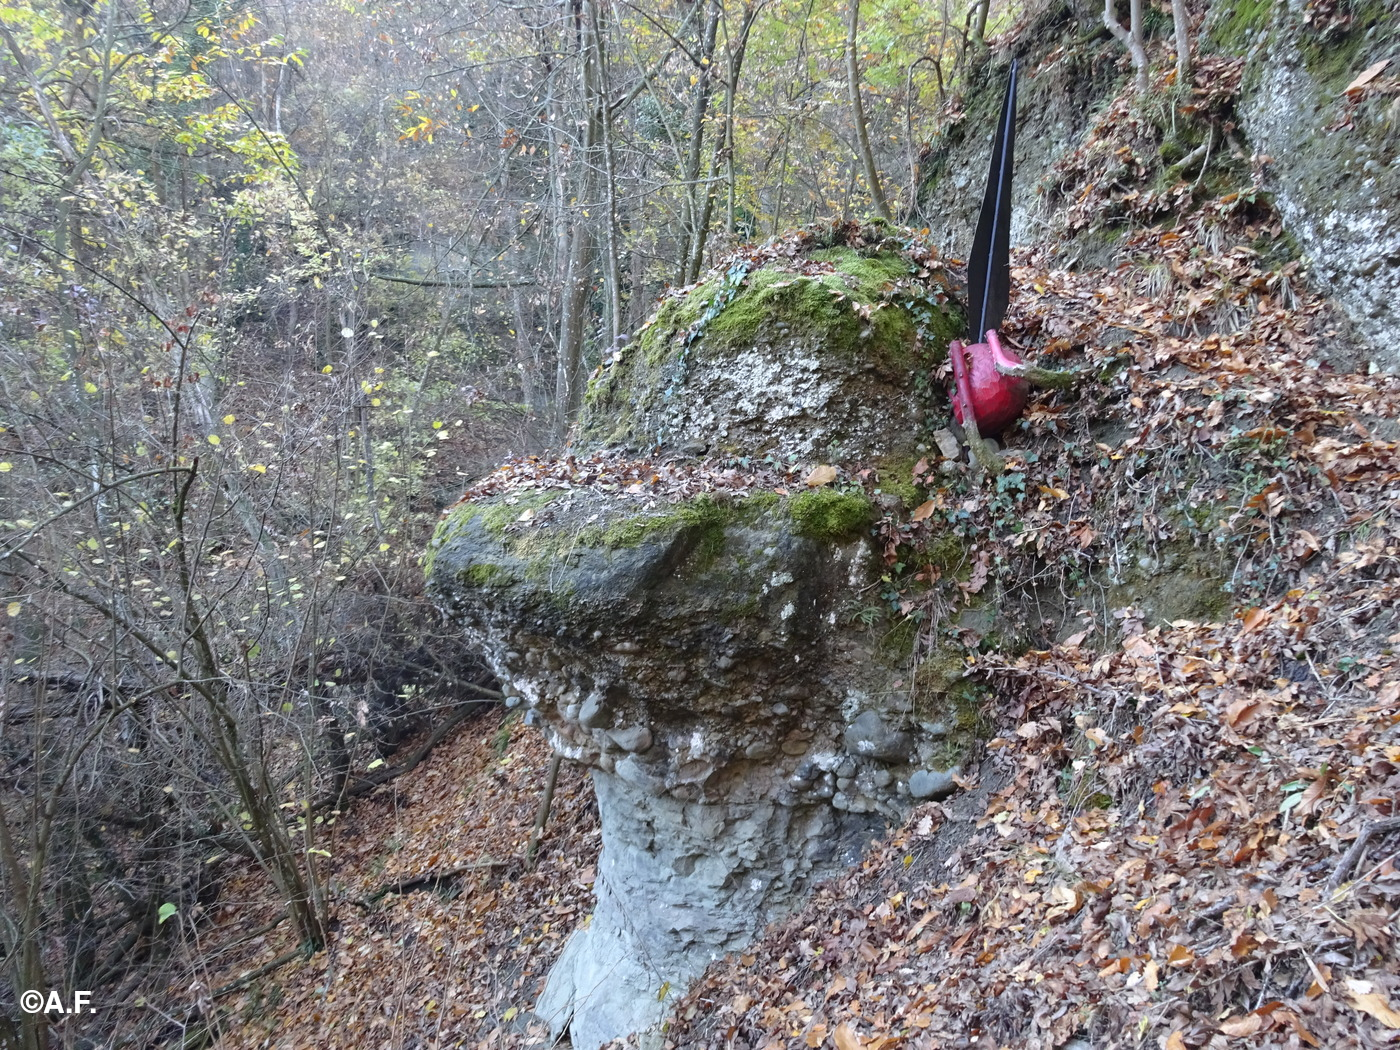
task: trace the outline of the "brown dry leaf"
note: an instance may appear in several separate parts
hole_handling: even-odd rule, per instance
[[[1168,965],[1175,967],[1183,967],[1189,965],[1195,961],[1196,956],[1189,949],[1182,945],[1174,945],[1171,950],[1168,957]]]
[[[1134,635],[1123,642],[1123,649],[1125,653],[1143,659],[1153,659],[1156,655],[1156,650],[1148,640],[1141,635]]]
[[[1262,1029],[1264,1021],[1262,1017],[1256,1013],[1251,1013],[1240,1017],[1234,1017],[1228,1018],[1220,1023],[1220,1029],[1223,1034],[1232,1037],[1240,1038],[1254,1035]]]
[[[1345,984],[1351,997],[1350,1005],[1372,1017],[1388,1028],[1400,1030],[1400,1014],[1393,1010],[1384,996],[1376,992],[1373,982],[1355,979],[1346,979]]]
[[[1055,903],[1046,913],[1047,922],[1073,914],[1078,911],[1083,902],[1083,897],[1077,890],[1060,884],[1053,887],[1049,894],[1049,899]]]
[[[1329,796],[1333,777],[1330,772],[1320,774],[1312,781],[1304,792],[1301,800],[1293,811],[1299,819],[1304,819],[1317,813],[1323,801]]]
[[[1390,59],[1386,58],[1375,63],[1361,73],[1344,89],[1343,93],[1348,94],[1359,90],[1372,81],[1383,71],[1389,63]]]
[[[1181,1030],[1174,1030],[1168,1037],[1165,1046],[1165,1050],[1188,1050]]]
[[[804,1041],[806,1046],[812,1048],[818,1047],[826,1040],[828,1031],[826,1023],[817,1023],[807,1033]]]
[[[1223,716],[1223,721],[1228,725],[1236,729],[1244,729],[1260,715],[1268,710],[1270,705],[1266,699],[1257,694],[1237,699],[1228,706]]]
[[[1269,622],[1272,613],[1260,608],[1250,608],[1243,616],[1244,632],[1248,633]]]
[[[838,471],[836,467],[829,465],[818,465],[811,470],[804,480],[805,484],[810,487],[819,487],[827,485],[834,481],[838,475]]]
[[[990,567],[990,556],[987,551],[982,551],[979,556],[969,580],[958,585],[967,594],[978,594],[986,584]]]
[[[835,1029],[832,1036],[838,1050],[862,1050],[863,1042],[848,1023],[843,1023]]]
[[[1144,969],[1143,980],[1144,985],[1149,993],[1153,993],[1157,990],[1159,983],[1159,967],[1155,960],[1149,960]]]
[[[913,511],[910,520],[916,522],[925,520],[931,516],[936,508],[935,501],[931,500],[925,502]]]

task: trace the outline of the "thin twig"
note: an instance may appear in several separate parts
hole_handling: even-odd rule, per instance
[[[261,977],[276,970],[304,954],[303,948],[298,946],[258,968],[229,983],[222,986],[211,993],[211,998],[219,998],[223,996],[242,989]]]
[[[515,861],[487,859],[482,861],[472,862],[439,872],[432,872],[406,877],[392,882],[383,884],[365,899],[350,902],[363,909],[368,910],[383,897],[391,895],[399,895],[425,888],[436,888],[446,882],[450,882],[472,871],[485,870],[497,870],[509,867]]]
[[[1342,857],[1326,885],[1326,893],[1330,895],[1334,894],[1350,872],[1360,860],[1370,840],[1377,836],[1400,830],[1400,817],[1393,816],[1369,823],[1359,832],[1354,842]]]

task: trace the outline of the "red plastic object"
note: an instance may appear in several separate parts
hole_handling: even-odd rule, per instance
[[[969,405],[976,421],[979,433],[984,437],[996,436],[1019,417],[1027,405],[1029,394],[1029,383],[1014,372],[1025,362],[1002,346],[995,331],[987,331],[987,342],[969,345],[954,340],[949,346],[957,392],[952,399],[954,416],[963,425]],[[965,353],[971,356],[970,367],[964,357]]]

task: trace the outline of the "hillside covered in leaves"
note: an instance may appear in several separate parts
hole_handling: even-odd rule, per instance
[[[1373,337],[1389,305],[1354,320],[1322,288],[1365,302],[1395,263],[1387,236],[1400,93],[1392,3],[1147,4],[1138,58],[1090,5],[855,3],[476,4],[377,3],[245,9],[107,0],[92,5],[0,3],[0,667],[0,1047],[526,1048],[553,1044],[535,1008],[548,971],[594,907],[603,833],[589,776],[554,754],[518,699],[424,593],[430,538],[444,508],[489,500],[503,547],[539,526],[541,494],[626,500],[644,512],[818,496],[860,511],[877,579],[842,618],[908,670],[895,683],[916,716],[933,680],[961,702],[956,794],[916,806],[849,870],[688,988],[664,986],[665,1030],[613,1044],[653,1049],[1378,1047],[1400,1045],[1400,383]],[[640,347],[659,302],[686,346],[731,300],[688,315],[680,303],[699,287],[737,292],[764,262],[779,259],[813,282],[842,280],[811,244],[896,243],[915,272],[957,295],[983,166],[982,124],[1014,56],[1030,83],[1007,344],[1072,382],[1035,395],[988,472],[947,431],[948,366],[907,377],[926,403],[910,461],[846,462],[634,447],[598,451],[569,427],[586,397],[608,406],[610,366],[654,367]],[[25,1012],[22,992],[94,989],[93,1013]],[[1308,128],[1269,126],[1258,101],[1284,89]],[[1244,133],[1249,120],[1262,141],[1311,146],[1313,159],[1263,152]]]
[[[1276,222],[1265,206],[1235,196],[1185,223],[1136,233],[1120,267],[1072,272],[1053,267],[1046,248],[1019,252],[1009,335],[1027,354],[1077,371],[1077,390],[1036,400],[998,478],[921,461],[907,481],[917,492],[879,523],[898,603],[959,636],[967,677],[984,687],[984,755],[953,799],[920,807],[848,876],[822,887],[810,904],[742,954],[719,963],[675,1007],[667,1047],[1335,1046],[1392,1046],[1400,1025],[1400,979],[1394,955],[1400,772],[1400,621],[1398,380],[1385,374],[1351,375],[1329,365],[1330,308],[1301,284],[1293,266],[1269,267],[1252,247]],[[372,879],[347,882],[340,949],[283,971],[285,1007],[239,992],[244,1021],[227,1029],[223,1045],[349,1045],[387,1029],[392,1045],[542,1046],[546,1037],[526,1019],[539,978],[563,935],[588,906],[588,818],[561,813],[534,873],[516,867],[525,836],[544,755],[517,729],[503,755],[446,751],[410,785],[350,813],[337,854],[354,856],[385,837],[377,810],[400,812],[399,848]],[[481,484],[490,490],[602,485],[665,501],[703,490],[877,485],[873,475],[770,476],[606,461],[518,463]],[[1040,564],[1041,592],[1071,597],[1081,608],[1081,628],[1013,654],[957,623],[958,603],[995,586],[1009,564]],[[1116,598],[1130,588],[1169,609],[1182,600],[1142,584],[1167,559],[1175,566],[1222,572],[1229,597],[1166,622]],[[433,831],[426,799],[462,783],[451,840]],[[399,976],[394,1004],[367,990],[348,954]],[[949,529],[967,540],[965,564],[916,560]],[[1029,623],[1036,593],[1024,591],[1006,613]],[[446,970],[417,961],[424,951],[458,953]],[[507,822],[459,818],[466,811],[518,814]],[[278,1018],[276,1032],[254,1039],[266,1009]],[[486,858],[487,871],[455,871],[472,858]]]

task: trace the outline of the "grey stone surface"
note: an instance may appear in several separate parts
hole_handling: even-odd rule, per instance
[[[558,752],[593,767],[604,839],[591,924],[575,934],[553,971],[538,1009],[560,1035],[567,1026],[576,1047],[589,1047],[659,1020],[667,1006],[656,995],[667,981],[678,995],[711,958],[747,943],[769,921],[800,903],[813,882],[835,874],[911,802],[899,789],[919,761],[911,735],[886,727],[868,702],[847,750],[849,696],[896,695],[890,684],[907,670],[875,660],[859,632],[836,613],[851,593],[879,573],[879,558],[862,539],[835,545],[794,536],[780,511],[765,511],[725,528],[723,546],[700,571],[684,571],[701,537],[662,528],[634,547],[613,550],[579,547],[550,561],[548,573],[532,570],[524,558],[545,539],[532,532],[505,543],[476,517],[460,525],[436,551],[431,583],[438,598],[538,719]],[[571,521],[616,521],[635,510],[622,496],[593,494],[537,515],[532,527],[571,535]],[[475,587],[471,569],[489,559],[507,586]],[[912,766],[887,780],[873,773],[899,754]],[[852,774],[838,796],[835,786],[837,768]],[[732,665],[720,669],[713,652],[732,653]],[[781,713],[770,698],[786,695]]]
[[[1393,56],[1400,39],[1400,3],[1387,0],[1388,24],[1376,26],[1358,45],[1354,39],[1333,41],[1331,48],[1356,48],[1350,63],[1338,63],[1319,49],[1315,27],[1306,25],[1301,3],[1280,4],[1266,34],[1250,54],[1239,109],[1253,152],[1271,158],[1263,172],[1285,228],[1299,243],[1309,279],[1342,306],[1370,358],[1391,371],[1400,366],[1400,295],[1400,151],[1391,96],[1373,97],[1350,106],[1342,91],[1352,78],[1376,60]],[[1360,364],[1343,356],[1338,367]]]
[[[761,925],[781,914],[782,904],[816,872],[828,870],[827,842],[839,833],[837,814],[823,804],[788,807],[762,800],[739,806],[723,803],[683,802],[667,795],[656,796],[595,772],[594,781],[603,822],[604,845],[596,882],[597,903],[590,926],[573,934],[536,1005],[536,1013],[555,1027],[572,1012],[572,1045],[593,1048],[622,1032],[638,1031],[661,1020],[670,1005],[657,997],[668,982],[677,994],[713,960],[743,947]],[[749,921],[736,927],[735,914],[748,914]],[[615,819],[624,812],[634,819]]]
[[[939,799],[949,796],[957,787],[954,776],[960,772],[957,768],[944,771],[922,769],[913,773],[908,782],[909,794],[918,800]]]
[[[877,711],[867,710],[860,713],[844,734],[845,747],[851,754],[864,758],[870,758],[885,762],[896,762],[908,760],[912,747],[912,739],[908,733],[892,729]]]
[[[593,729],[604,729],[611,725],[613,715],[611,707],[607,704],[606,699],[600,691],[595,691],[589,695],[581,707],[578,718],[579,723],[586,728]]]
[[[629,752],[645,752],[651,747],[653,738],[650,730],[643,726],[633,726],[622,729],[610,730],[606,734],[619,748]]]

